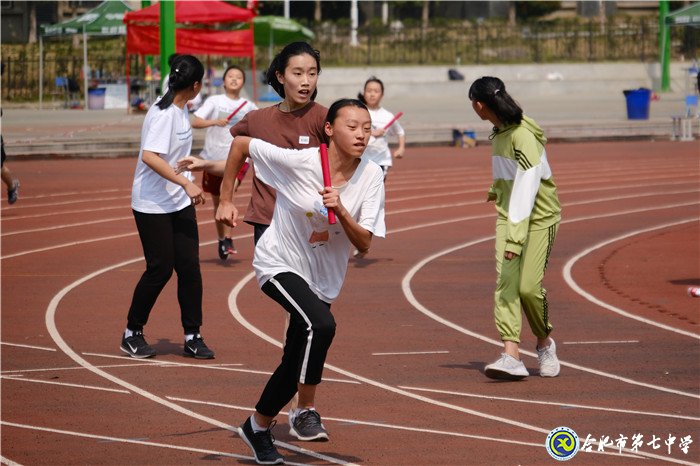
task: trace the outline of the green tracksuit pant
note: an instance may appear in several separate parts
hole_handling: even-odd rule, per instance
[[[495,321],[502,340],[520,343],[523,310],[533,333],[537,338],[546,338],[553,328],[549,320],[546,291],[542,286],[545,271],[559,225],[558,223],[541,230],[530,231],[522,250],[522,254],[511,260],[503,259],[507,225],[498,223],[496,229],[496,251],[497,285],[495,293]]]

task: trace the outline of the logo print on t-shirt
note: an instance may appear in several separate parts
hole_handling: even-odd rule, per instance
[[[329,239],[327,219],[321,215],[319,215],[315,212],[306,212],[306,216],[310,222],[313,230],[309,240],[312,248],[316,248],[318,246],[325,246]]]
[[[299,138],[298,143],[301,144],[309,144],[310,140],[309,136],[305,135],[300,135]]]

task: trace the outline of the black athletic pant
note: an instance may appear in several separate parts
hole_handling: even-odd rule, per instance
[[[280,273],[262,286],[262,291],[283,306],[290,315],[290,320],[281,362],[269,380],[256,406],[257,411],[266,416],[276,416],[280,411],[297,393],[297,383],[316,385],[321,382],[324,363],[335,333],[336,324],[330,310],[330,304],[321,300],[301,277],[292,273]]]
[[[146,262],[146,270],[136,286],[129,311],[127,328],[133,331],[141,331],[148,320],[149,315],[161,291],[171,277],[174,269],[177,274],[178,283],[177,287],[178,299],[181,311],[181,320],[185,334],[198,333],[202,322],[202,282],[199,261],[199,242],[195,206],[190,206],[178,212],[163,214],[147,214],[133,211]]]

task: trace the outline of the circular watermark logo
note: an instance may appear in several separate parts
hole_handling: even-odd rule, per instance
[[[555,459],[559,461],[567,461],[573,458],[577,453],[579,449],[579,440],[576,432],[569,428],[564,426],[561,426],[554,429],[548,434],[545,445],[548,453]]]

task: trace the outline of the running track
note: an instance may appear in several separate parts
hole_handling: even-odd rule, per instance
[[[700,285],[700,172],[697,143],[645,142],[551,144],[548,150],[565,215],[545,279],[562,367],[560,378],[538,378],[533,336],[524,324],[522,357],[533,376],[519,383],[493,382],[482,375],[483,366],[497,357],[500,348],[492,317],[494,210],[484,202],[490,178],[489,148],[410,148],[407,157],[398,161],[387,179],[387,240],[376,240],[367,259],[351,261],[345,288],[333,309],[339,326],[316,402],[332,438],[329,443],[301,443],[290,438],[284,412],[273,433],[289,464],[353,464],[376,465],[556,464],[543,447],[548,432],[559,425],[575,429],[582,443],[589,434],[595,441],[590,452],[580,451],[571,464],[700,464],[700,299],[686,296],[688,285]],[[259,291],[251,274],[252,238],[247,224],[236,231],[237,258],[221,264],[216,255],[211,203],[199,208],[205,315],[203,335],[217,355],[214,361],[196,361],[181,357],[181,331],[173,278],[155,307],[145,333],[159,356],[142,362],[124,357],[118,346],[133,288],[145,266],[129,205],[134,159],[12,161],[12,169],[23,181],[19,203],[2,207],[1,458],[2,464],[44,465],[105,464],[251,464],[250,452],[232,431],[249,414],[268,375],[280,358],[283,312]],[[251,185],[247,179],[238,201],[243,209]],[[679,442],[689,435],[692,441],[685,454]],[[641,446],[633,448],[634,434],[643,434]],[[598,452],[601,437],[614,442]],[[621,452],[615,442],[627,436]],[[675,437],[669,453],[668,436]]]

